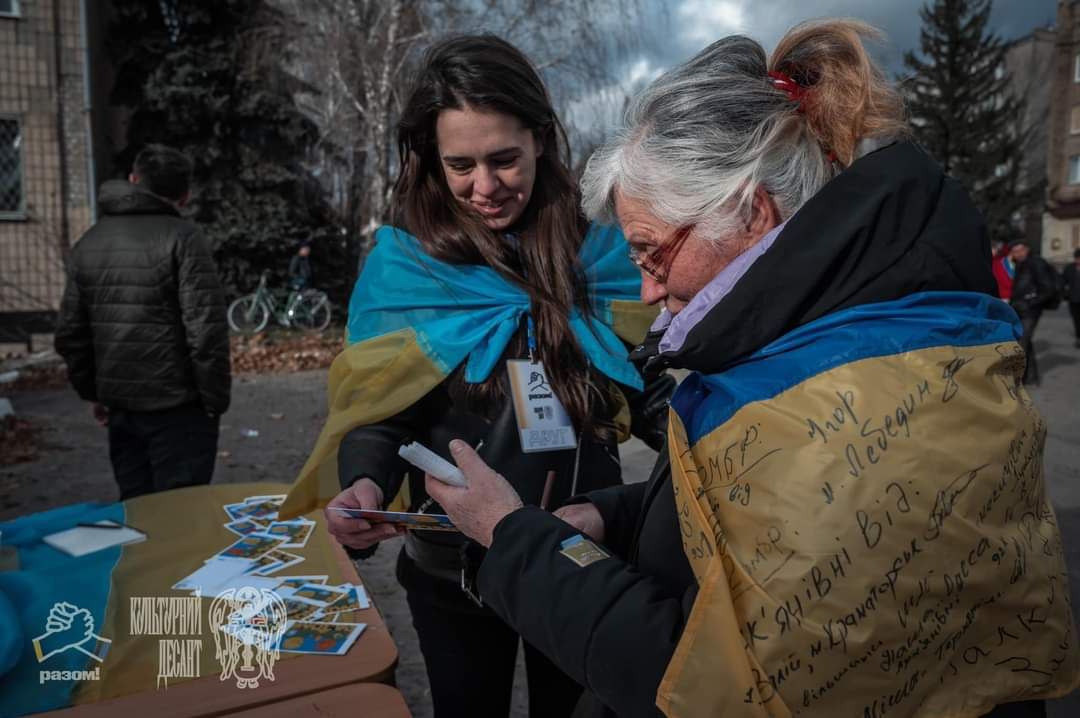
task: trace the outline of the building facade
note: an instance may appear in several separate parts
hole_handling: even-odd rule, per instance
[[[64,259],[70,246],[94,221],[96,174],[92,143],[89,18],[93,8],[84,0],[0,0],[0,341],[14,341],[13,331],[28,327],[47,332],[64,289]]]
[[[1072,261],[1073,252],[1080,247],[1080,3],[1076,0],[1060,0],[1058,8],[1053,67],[1049,82],[1051,89],[1047,154],[1047,179],[1046,208],[1043,215],[1042,254],[1046,259],[1059,266]]]
[[[1022,191],[1032,188],[1038,189],[1037,196],[1019,219],[1023,230],[1023,237],[1035,247],[1040,246],[1043,232],[1044,194],[1047,171],[1047,153],[1049,142],[1049,125],[1047,120],[1050,110],[1051,88],[1046,79],[1051,76],[1055,53],[1056,32],[1052,29],[1041,28],[1010,44],[1006,54],[1005,64],[1010,80],[1012,94],[1023,102],[1023,114],[1019,120],[1018,132],[1023,139],[1022,156],[1018,189]]]

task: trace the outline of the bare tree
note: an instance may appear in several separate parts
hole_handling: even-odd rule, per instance
[[[423,0],[277,0],[276,4],[295,18],[291,70],[308,88],[297,96],[298,103],[320,129],[320,140],[310,160],[354,241],[358,256],[367,252],[373,230],[388,219],[392,187],[397,168],[395,126],[424,48],[450,34],[489,32],[500,36],[522,49],[537,66],[551,90],[557,109],[564,111],[572,104],[588,104],[592,97],[609,99],[613,91],[618,94],[617,62],[636,47],[641,10],[637,0]],[[568,128],[573,142],[585,146],[597,142],[584,128],[578,112]]]

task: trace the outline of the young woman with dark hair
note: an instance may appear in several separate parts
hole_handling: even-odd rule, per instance
[[[401,167],[394,198],[396,227],[382,227],[355,288],[349,316],[349,346],[330,371],[331,416],[282,514],[298,514],[327,499],[331,508],[385,509],[388,505],[431,513],[442,512],[425,494],[423,473],[409,470],[396,453],[400,445],[416,439],[447,458],[451,439],[466,440],[503,474],[514,477],[522,499],[554,511],[578,495],[622,484],[616,440],[631,430],[655,448],[661,445],[672,379],[661,375],[646,385],[627,357],[627,347],[641,339],[655,314],[638,301],[640,283],[621,233],[611,226],[589,225],[580,208],[580,195],[570,171],[566,138],[542,81],[525,56],[509,44],[489,35],[446,40],[429,51],[398,126]],[[519,636],[469,592],[483,552],[457,532],[409,531],[398,561],[398,577],[405,588],[427,667],[436,716],[507,716]],[[571,714],[582,688],[525,643],[531,716],[562,716]],[[398,530],[327,510],[328,530],[358,558]]]

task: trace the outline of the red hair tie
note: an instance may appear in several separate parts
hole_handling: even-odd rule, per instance
[[[791,101],[798,103],[798,111],[803,112],[806,98],[808,90],[800,85],[789,75],[780,71],[771,71],[767,73],[773,84],[777,88],[783,91]]]

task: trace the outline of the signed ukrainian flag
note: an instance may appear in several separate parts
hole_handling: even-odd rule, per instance
[[[685,551],[701,587],[683,635],[658,692],[657,704],[668,716],[922,716],[975,718],[1003,702],[1060,696],[1076,687],[1080,674],[1061,536],[1044,487],[1042,458],[1047,427],[1020,383],[1024,363],[1017,317],[1007,305],[982,294],[920,293],[900,300],[845,309],[798,328],[719,375],[693,375],[680,386],[673,401],[669,438],[674,488]]]
[[[418,401],[463,363],[466,382],[482,382],[488,377],[529,309],[529,295],[487,266],[447,264],[425,254],[418,240],[401,230],[385,226],[376,232],[376,244],[366,261],[349,306],[348,347],[334,361],[329,372],[328,417],[315,446],[280,512],[283,519],[306,513],[340,493],[336,459],[338,445],[349,430],[394,416]],[[642,386],[641,377],[629,362],[621,339],[634,344],[641,340],[658,311],[639,302],[640,274],[627,258],[627,244],[616,227],[592,224],[578,255],[592,301],[593,318],[585,318],[575,308],[569,320],[575,337],[594,367],[613,381],[639,390]]]

